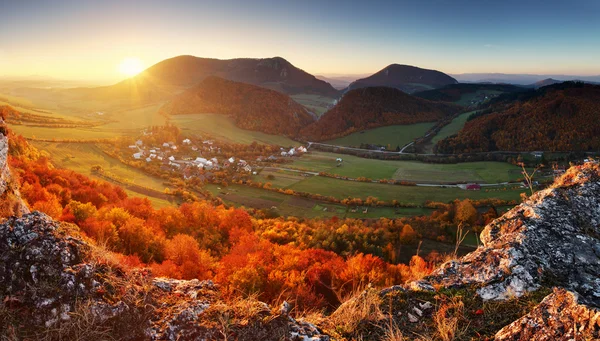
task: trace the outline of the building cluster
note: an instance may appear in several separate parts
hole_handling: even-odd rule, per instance
[[[136,160],[144,161],[150,164],[160,165],[161,169],[173,172],[180,172],[185,179],[196,176],[203,179],[211,176],[211,171],[217,171],[228,170],[236,173],[255,174],[256,163],[275,161],[280,157],[285,157],[298,156],[307,152],[306,147],[302,146],[289,149],[281,148],[281,155],[258,156],[253,164],[241,158],[234,155],[224,157],[221,149],[215,141],[211,140],[201,140],[193,141],[186,138],[179,145],[175,142],[166,142],[156,145],[147,145],[140,139],[128,147],[132,151],[131,157]],[[149,134],[144,133],[145,136]]]

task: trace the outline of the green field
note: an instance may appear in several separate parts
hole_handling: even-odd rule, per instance
[[[362,143],[389,146],[393,149],[397,147],[401,147],[411,142],[416,138],[423,136],[435,123],[428,122],[430,123],[420,123],[409,125],[398,125],[381,127],[354,133],[337,139],[326,141],[323,143],[351,147],[359,147]]]
[[[397,200],[402,203],[422,204],[428,200],[443,202],[448,202],[455,199],[474,199],[495,198],[507,200],[518,200],[520,194],[525,189],[487,192],[485,190],[477,191],[469,191],[456,188],[423,187],[411,186],[401,186],[373,183],[368,183],[348,181],[330,178],[318,177],[312,177],[290,186],[290,188],[297,191],[327,195],[342,199],[349,197],[356,198],[365,198],[369,195],[385,201]]]
[[[495,96],[503,93],[502,91],[490,90],[477,90],[476,92],[464,94],[460,97],[462,98],[454,103],[464,106],[468,106],[471,105],[471,101],[477,97],[483,95],[493,95]]]
[[[298,103],[304,106],[314,113],[319,117],[327,111],[333,104],[335,100],[331,98],[323,96],[311,94],[297,94],[295,95],[291,95],[292,99]]]
[[[60,168],[70,169],[74,171],[94,178],[101,179],[94,174],[91,170],[92,165],[98,165],[102,166],[104,170],[121,178],[141,186],[150,188],[159,191],[163,191],[165,187],[163,179],[149,176],[137,169],[126,165],[115,159],[103,153],[100,148],[93,144],[83,143],[65,143],[43,142],[33,141],[32,144],[41,151],[45,151],[49,154],[53,164]]]
[[[317,172],[326,172],[354,178],[362,176],[373,179],[392,179],[420,182],[469,182],[496,183],[516,180],[521,177],[521,168],[510,164],[499,162],[477,162],[450,164],[432,164],[415,161],[393,161],[362,158],[350,155],[343,155],[332,153],[312,151],[298,158],[294,158],[292,164],[285,164],[281,166]],[[336,158],[342,157],[344,161],[341,166],[337,167]]]
[[[427,215],[431,213],[432,209],[422,208],[401,208],[379,207],[369,207],[367,213],[363,213],[362,208],[353,213],[346,207],[342,205],[333,204],[292,196],[251,187],[236,185],[232,185],[224,188],[216,185],[207,185],[207,188],[213,195],[221,197],[224,201],[238,207],[244,206],[269,210],[283,216],[294,216],[308,218],[325,217],[372,218],[387,217],[389,218],[419,215]]]
[[[55,139],[59,140],[64,139],[84,140],[113,138],[123,134],[113,131],[107,131],[96,127],[94,128],[59,128],[37,127],[21,125],[11,125],[10,128],[12,130],[17,134],[21,135],[28,138],[42,139],[46,139],[50,140]]]
[[[300,145],[299,143],[282,136],[268,134],[254,131],[246,130],[236,127],[232,119],[224,115],[212,114],[193,114],[189,115],[177,115],[171,116],[171,122],[182,128],[182,133],[192,136],[203,135],[208,135],[215,138],[237,143],[249,144],[255,141],[261,143],[278,145],[287,147]]]
[[[476,111],[472,111],[461,114],[452,120],[449,124],[445,126],[432,138],[431,143],[435,144],[440,141],[447,137],[451,136],[458,133],[464,126],[467,121],[468,117]]]

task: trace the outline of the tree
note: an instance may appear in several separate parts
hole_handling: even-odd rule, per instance
[[[477,211],[475,207],[474,207],[469,199],[464,200],[459,202],[456,206],[456,214],[455,212],[454,222],[458,224],[467,224],[471,225],[475,223],[477,219]]]
[[[404,225],[400,234],[400,243],[403,244],[410,244],[415,242],[417,235],[417,234],[414,230],[410,225],[406,224],[407,225]]]

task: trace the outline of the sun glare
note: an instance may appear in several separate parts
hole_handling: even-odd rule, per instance
[[[119,67],[119,71],[123,74],[130,77],[136,75],[142,71],[143,71],[143,65],[140,59],[139,58],[131,57],[127,57],[129,58],[125,58],[120,64]]]

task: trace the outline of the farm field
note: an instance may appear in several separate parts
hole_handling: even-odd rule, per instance
[[[460,115],[455,118],[452,122],[445,126],[432,138],[431,143],[435,144],[440,141],[447,137],[451,136],[458,133],[464,126],[469,116],[473,114],[476,111],[470,111],[472,112],[467,112]]]
[[[236,127],[232,119],[224,115],[212,114],[191,114],[189,115],[174,115],[170,117],[170,121],[180,127],[184,135],[196,136],[197,135],[207,135],[211,137],[236,143],[249,144],[255,141],[261,143],[278,145],[286,147],[291,146],[299,146],[300,144],[284,136],[272,135],[260,132],[246,130]]]
[[[354,178],[362,176],[373,179],[392,179],[420,182],[469,182],[496,183],[516,180],[521,177],[521,169],[516,166],[499,162],[477,162],[450,164],[432,164],[415,161],[400,161],[369,159],[350,155],[343,155],[332,153],[312,151],[298,158],[294,158],[292,163],[282,165],[283,168],[287,167],[317,172],[326,172]],[[335,166],[337,157],[342,157],[344,161],[340,167]]]
[[[306,218],[326,218],[336,216],[342,218],[346,217],[351,218],[373,218],[386,217],[390,218],[408,216],[429,214],[433,210],[425,208],[400,208],[378,207],[369,207],[367,213],[362,213],[362,209],[357,210],[357,212],[350,212],[345,206],[341,205],[326,203],[309,199],[272,192],[261,189],[239,185],[232,185],[225,188],[210,184],[205,187],[214,195],[221,197],[224,201],[238,207],[241,206],[265,209],[270,209],[274,206],[273,212],[283,216],[294,216]]]
[[[420,123],[409,125],[398,125],[381,127],[354,133],[337,139],[326,141],[324,143],[328,144],[352,147],[359,147],[363,143],[387,146],[388,144],[393,150],[397,147],[401,147],[411,142],[416,138],[423,136],[436,123],[429,122],[425,123]]]
[[[84,140],[99,139],[105,139],[112,138],[121,134],[115,131],[107,131],[98,127],[90,128],[57,128],[39,127],[20,125],[11,125],[10,129],[14,131],[14,132],[27,138],[46,139],[50,140],[55,139],[61,140],[62,139]]]
[[[383,184],[346,181],[337,179],[320,177],[312,177],[288,187],[296,191],[320,194],[324,194],[341,199],[349,197],[356,198],[365,198],[369,195],[385,201],[397,200],[401,203],[414,204],[420,205],[424,203],[428,200],[447,202],[457,199],[463,200],[467,198],[475,200],[489,198],[495,198],[507,200],[519,200],[519,195],[525,189],[511,190],[502,190],[487,192],[485,190],[477,191],[468,191],[457,188],[424,187],[416,186],[399,186]]]
[[[493,96],[499,95],[503,93],[502,91],[490,90],[479,90],[477,91],[472,93],[468,93],[461,96],[461,99],[455,102],[456,104],[464,106],[468,106],[471,105],[471,101],[478,97],[478,96],[485,95],[495,95]]]
[[[151,177],[132,167],[125,165],[119,161],[103,153],[96,145],[89,143],[61,143],[32,141],[31,143],[41,151],[45,151],[50,154],[51,160],[54,165],[61,168],[70,169],[74,171],[96,179],[101,179],[94,174],[91,170],[92,165],[100,165],[106,171],[120,178],[125,179],[135,184],[162,192],[166,186],[163,184],[164,180],[159,178]]]
[[[323,96],[311,94],[297,94],[295,95],[291,95],[292,99],[298,103],[304,106],[314,113],[319,117],[325,113],[333,104],[335,100],[331,98]]]

